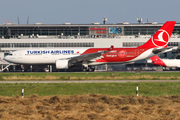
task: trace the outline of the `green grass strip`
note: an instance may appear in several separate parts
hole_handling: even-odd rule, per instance
[[[112,80],[110,79],[115,80],[180,80],[180,72],[143,72],[139,73],[131,72],[87,72],[73,73],[67,72],[69,73],[1,73],[0,76],[0,80],[15,80],[13,81],[20,80],[41,80]]]
[[[138,85],[139,89],[139,95],[144,96],[163,96],[180,95],[180,83],[178,82],[172,82],[168,83],[164,82],[159,82],[155,83],[16,83],[10,84],[4,83],[0,84],[0,96],[10,96],[10,97],[18,95],[21,96],[21,90],[24,89],[24,95],[27,96],[34,94],[41,96],[45,96],[58,95],[62,96],[67,95],[71,95],[90,94],[103,94],[115,96],[118,95],[136,95],[136,88]]]

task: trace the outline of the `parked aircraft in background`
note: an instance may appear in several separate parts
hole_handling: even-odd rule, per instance
[[[180,59],[160,59],[157,55],[152,57],[151,57],[149,61],[148,59],[148,63],[152,63],[153,64],[162,66],[167,67],[180,67]]]
[[[5,58],[4,56],[4,60],[9,61],[7,62],[23,65],[38,65],[42,64],[47,65],[53,65],[58,69],[69,69],[73,67],[78,65],[82,65],[83,67],[83,71],[93,71],[95,65],[117,63],[128,63],[133,62],[151,57],[157,54],[159,54],[173,50],[171,49],[173,48],[168,48],[168,42],[171,37],[172,32],[175,24],[177,22],[173,21],[168,21],[144,44],[141,46],[134,48],[114,48],[114,45],[109,48],[56,48],[51,48],[47,49],[47,48],[19,50],[10,53]]]

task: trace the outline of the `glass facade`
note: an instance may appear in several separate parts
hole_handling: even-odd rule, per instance
[[[128,25],[120,24],[103,24],[95,25],[91,24],[77,25],[44,25],[46,24],[38,25],[10,25],[2,24],[4,25],[0,25],[0,38],[16,38],[19,36],[29,36],[33,35],[35,36],[39,35],[40,36],[74,36],[78,35],[83,36],[88,36],[92,38],[102,38],[106,37],[111,38],[119,36],[135,36],[140,34],[141,35],[152,35],[163,25],[161,24],[154,24],[156,25],[150,24],[126,24]],[[173,34],[176,35],[180,35],[180,24],[176,24],[175,28],[174,26]]]
[[[88,42],[90,43],[0,43],[0,47],[3,48],[9,48],[24,47],[94,47],[94,43],[92,42]]]
[[[142,45],[146,42],[123,42],[123,47],[137,47]]]
[[[60,35],[67,36],[72,36],[80,34],[81,35],[88,35],[89,33],[89,27],[36,27],[38,26],[30,27],[32,26],[26,27],[28,26],[24,27],[13,27],[13,25],[7,28],[8,27],[1,27],[0,25],[0,38],[18,38],[18,36],[30,36],[32,35],[37,36],[35,35],[44,36],[56,36]]]
[[[161,27],[153,26],[154,27],[150,26],[151,27],[145,26],[133,26],[135,27],[129,26],[125,26],[124,29],[124,35],[138,35],[140,32],[140,35],[152,35]]]
[[[123,47],[137,47],[142,45],[146,42],[123,42]],[[180,46],[180,42],[170,42],[169,41],[168,46]]]

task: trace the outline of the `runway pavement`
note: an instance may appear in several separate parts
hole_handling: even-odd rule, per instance
[[[0,83],[120,83],[135,82],[180,82],[180,80],[80,80],[78,81],[76,80],[72,81],[74,80],[68,81],[70,80],[62,81],[52,81],[48,80],[50,81],[0,81]]]

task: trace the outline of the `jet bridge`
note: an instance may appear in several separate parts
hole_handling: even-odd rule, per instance
[[[4,71],[5,69],[4,70],[5,66],[7,69],[7,65],[8,67],[10,66],[9,63],[6,61],[2,59],[0,59],[0,64],[1,68],[0,66],[0,71]],[[9,66],[8,66],[8,65],[9,65]]]
[[[2,59],[0,59],[0,72],[4,72],[5,70],[9,71],[9,67],[12,66],[13,66],[13,67],[17,65],[15,64],[13,64],[6,61]]]

